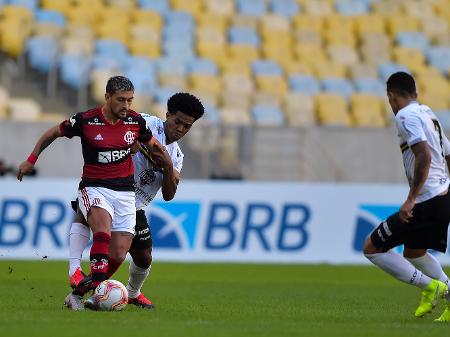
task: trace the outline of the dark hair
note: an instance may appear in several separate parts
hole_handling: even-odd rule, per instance
[[[414,78],[409,74],[405,72],[396,72],[390,76],[386,83],[387,87],[387,91],[393,92],[405,97],[406,96],[412,96],[416,94],[416,87]]]
[[[204,108],[200,100],[195,96],[191,94],[187,93],[177,93],[170,97],[167,103],[168,114],[174,114],[179,111],[191,117],[195,118],[195,120],[199,119],[204,113]]]
[[[110,78],[109,79],[106,86],[106,93],[112,95],[117,91],[133,91],[134,93],[134,87],[131,81],[127,78],[123,76],[114,76]]]

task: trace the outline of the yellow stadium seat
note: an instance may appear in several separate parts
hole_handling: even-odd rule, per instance
[[[152,103],[152,98],[149,93],[141,92],[135,92],[134,94],[134,98],[132,104],[132,109],[136,111],[143,112],[150,112],[151,107],[153,102]]]
[[[236,107],[242,109],[248,110],[250,109],[251,101],[251,94],[247,92],[241,91],[237,88],[233,88],[231,89],[225,89],[221,95],[221,101],[223,106],[234,107]]]
[[[318,0],[308,0],[310,1],[305,1],[303,5],[305,13],[315,16],[328,16],[333,13],[333,8],[331,3],[326,1]]]
[[[235,12],[235,1],[233,0],[208,0],[204,2],[204,4],[207,12],[216,13],[227,16],[232,16]]]
[[[350,99],[351,105],[351,112],[354,122],[356,126],[365,127],[375,127],[380,128],[386,126],[385,115],[383,111],[383,101],[378,97],[372,95],[357,93],[359,94],[353,94]]]
[[[146,56],[152,58],[156,58],[160,56],[161,52],[160,44],[151,41],[145,40],[141,40],[138,39],[134,40],[128,41],[128,44],[127,44],[131,54],[137,56]]]
[[[336,94],[326,93],[321,93],[315,96],[316,102],[317,114],[317,118],[320,124],[327,126],[344,126],[348,127],[352,126],[352,122],[349,114],[347,110],[347,105],[345,99],[341,96]]]
[[[400,47],[395,47],[393,51],[394,59],[397,63],[405,65],[409,69],[415,74],[422,72],[426,67],[425,60],[424,56],[420,50],[414,48]]]
[[[388,32],[390,32],[391,36],[394,37],[400,32],[405,32],[418,31],[420,28],[420,22],[417,18],[409,16],[403,15],[397,16],[399,15],[388,15],[387,18],[387,22]]]
[[[373,12],[378,14],[389,15],[401,16],[405,15],[403,11],[402,2],[400,1],[377,1],[372,4],[372,6]]]
[[[292,50],[289,46],[284,48],[278,45],[269,43],[267,43],[263,45],[262,50],[263,57],[267,59],[271,59],[279,62],[280,63],[287,63],[293,59],[293,54]]]
[[[15,58],[21,55],[25,48],[25,43],[26,39],[30,33],[31,25],[25,25],[19,20],[4,20],[0,22],[0,49],[11,57]]]
[[[29,98],[22,98],[16,97],[18,98],[11,98],[9,102],[9,106],[10,116],[11,120],[24,121],[34,121],[38,120],[42,112],[41,106],[34,100]]]
[[[219,95],[212,92],[194,88],[190,90],[191,93],[200,99],[203,104],[208,106],[212,106],[216,107],[218,104],[220,99]]]
[[[103,39],[110,39],[117,40],[125,44],[128,42],[128,31],[124,30],[123,27],[116,25],[112,23],[108,23],[106,24],[102,24],[97,26],[96,29],[96,33],[98,38]]]
[[[282,67],[285,73],[288,74],[295,74],[312,75],[313,71],[311,67],[307,64],[293,59],[286,59],[282,60],[278,60],[278,62]]]
[[[65,16],[69,13],[72,8],[72,1],[70,0],[42,0],[40,1],[42,9],[53,10],[63,13]]]
[[[282,104],[282,97],[272,93],[264,91],[256,91],[253,96],[253,101],[254,105],[263,104],[272,105],[276,106],[280,108]]]
[[[354,24],[354,20],[352,16],[346,16],[335,14],[327,16],[324,19],[324,24],[325,30],[330,31],[343,31],[347,32],[351,34],[353,33],[355,29]]]
[[[232,59],[233,58],[237,58],[247,62],[251,62],[258,59],[259,57],[259,52],[257,48],[251,45],[243,44],[232,44],[228,45],[228,52]]]
[[[235,15],[230,18],[230,26],[242,27],[246,27],[250,28],[254,30],[258,30],[259,22],[258,18],[257,17],[239,14]]]
[[[316,124],[315,112],[314,99],[312,96],[298,92],[287,94],[284,100],[285,113],[288,125],[294,127],[311,126]]]
[[[379,33],[377,34],[385,33],[385,23],[384,18],[380,15],[375,14],[371,13],[369,14],[356,16],[354,20],[355,20],[355,30],[359,37],[367,33]]]
[[[426,20],[434,20],[436,19],[436,15],[433,8],[432,4],[428,1],[408,1],[403,3],[403,8],[407,16],[410,16],[418,18],[422,18]]]
[[[57,25],[51,23],[39,22],[33,22],[32,25],[32,35],[37,36],[48,36],[56,38],[59,38],[63,33],[64,29],[61,27]]]
[[[319,63],[323,63],[327,62],[327,57],[323,50],[324,49],[317,45],[302,44],[304,45],[296,45],[294,50],[297,57],[300,62],[304,62],[308,64]]]
[[[220,64],[221,69],[224,74],[241,74],[249,76],[251,75],[251,69],[249,65],[250,62],[244,59],[238,58],[230,58],[225,62]]]
[[[359,62],[359,56],[355,48],[354,48],[350,46],[332,45],[327,48],[328,56],[329,54],[329,59],[333,62],[340,63],[346,65],[351,65]]]
[[[121,26],[122,29],[130,24],[132,16],[130,10],[128,10],[116,7],[105,7],[100,13],[100,19],[101,21],[100,25],[104,25],[109,24],[114,25]]]
[[[355,47],[357,42],[356,36],[351,32],[343,30],[326,30],[325,35],[325,40],[328,45],[332,45],[345,46]]]
[[[91,86],[90,93],[92,98],[99,103],[104,102],[105,98],[105,85],[110,77],[117,75],[113,70],[107,70],[94,69],[90,72]]]
[[[216,64],[221,65],[227,63],[229,59],[227,53],[227,49],[226,51],[225,45],[213,43],[214,42],[198,42],[196,48],[197,46],[197,52],[200,57],[209,59],[214,61]]]
[[[150,114],[164,120],[166,119],[167,108],[166,104],[159,103],[157,102],[153,102],[149,111]]]
[[[247,126],[252,124],[252,121],[250,117],[249,110],[235,106],[231,106],[225,105],[219,110],[220,118],[223,124],[229,126]]]
[[[161,37],[161,32],[159,28],[149,26],[140,24],[135,24],[131,26],[130,27],[129,31],[131,39],[144,40],[155,43],[160,43]]]
[[[71,24],[80,25],[86,25],[91,27],[95,26],[94,25],[97,21],[98,14],[95,10],[91,10],[87,7],[75,7],[70,10],[67,15]]]
[[[248,74],[238,72],[236,73],[228,73],[224,74],[222,78],[224,89],[225,91],[236,92],[241,92],[247,95],[252,94],[255,90],[255,84],[252,79]]]
[[[202,4],[202,0],[171,0],[171,4],[173,9],[183,11],[189,12],[190,13],[195,17],[200,16],[198,15],[202,13],[203,8]]]
[[[207,26],[209,27],[199,27],[195,32],[196,37],[198,42],[209,42],[223,45],[227,43],[227,39],[225,33],[217,28],[211,27]]]
[[[11,5],[5,5],[4,7],[0,8],[0,12],[3,20],[20,20],[24,22],[30,23],[33,19],[33,14],[30,9],[27,8],[27,7]]]
[[[61,121],[67,117],[60,113],[47,113],[43,112],[45,113],[40,114],[38,118],[38,121],[41,122],[57,124],[61,123]]]
[[[447,95],[450,90],[450,86],[448,80],[440,73],[433,76],[432,69],[430,72],[419,75],[416,78],[417,85],[420,97],[423,94],[430,94],[434,93],[441,94],[445,94]]]
[[[323,30],[323,19],[320,17],[313,16],[309,15],[298,15],[293,18],[294,27],[299,30],[304,31],[308,31],[315,32],[320,35]]]
[[[187,78],[185,76],[173,74],[159,74],[159,82],[161,86],[171,87],[176,88],[179,90],[183,90],[187,88],[188,84]]]
[[[92,38],[86,38],[74,36],[70,36],[60,40],[61,42],[62,50],[64,54],[75,54],[88,56],[93,54],[95,50],[94,41]]]
[[[348,69],[349,71],[350,78],[354,80],[360,78],[369,78],[378,79],[378,70],[376,65],[367,63],[354,63],[356,64],[349,65]]]
[[[261,18],[260,31],[264,38],[272,32],[276,32],[283,33],[289,35],[291,29],[289,20],[285,17],[279,15],[271,14],[267,14]]]
[[[4,119],[8,117],[9,113],[8,109],[9,105],[10,97],[9,93],[5,88],[1,87],[0,88],[0,119]]]
[[[318,63],[312,64],[312,66],[315,76],[321,79],[329,77],[341,77],[345,78],[346,76],[346,66],[342,64],[334,62],[326,62],[324,63]]]
[[[255,80],[259,91],[264,91],[275,95],[281,98],[281,97],[285,96],[288,90],[288,85],[285,79],[281,76],[256,76]]]
[[[316,32],[313,31],[303,30],[298,29],[294,31],[293,36],[294,40],[298,43],[297,44],[303,45],[301,44],[313,45],[322,46],[322,38],[320,34]]]
[[[148,26],[159,29],[160,30],[163,25],[163,19],[159,13],[149,10],[144,10],[140,9],[132,12],[131,16],[132,20],[135,24],[144,26]]]
[[[429,106],[432,110],[437,111],[444,111],[449,109],[449,101],[448,92],[447,94],[443,94],[439,92],[428,91],[419,95],[419,101],[423,104]]]
[[[363,36],[363,43],[360,49],[361,54],[363,59],[366,63],[372,64],[376,64],[388,62],[391,58],[390,54],[391,54],[390,50],[391,48],[390,43],[390,39],[385,34],[375,33],[368,33]]]
[[[222,88],[222,83],[220,78],[215,75],[205,74],[197,74],[193,73],[189,75],[189,80],[192,88],[198,90],[203,91],[217,95],[221,92]]]
[[[205,27],[212,28],[213,28],[222,32],[225,33],[227,29],[228,21],[228,17],[222,14],[209,12],[206,12],[196,18],[198,27],[207,28]]]
[[[69,24],[65,26],[65,36],[68,37],[91,39],[94,39],[95,35],[94,32],[90,26],[88,25]]]
[[[136,6],[135,0],[106,0],[106,6],[120,8],[126,10],[133,10]]]

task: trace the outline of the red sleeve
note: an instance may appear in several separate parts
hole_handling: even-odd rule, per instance
[[[75,136],[81,136],[82,130],[82,113],[79,113],[73,116],[68,120],[63,121],[59,126],[60,130],[64,137],[71,138]]]

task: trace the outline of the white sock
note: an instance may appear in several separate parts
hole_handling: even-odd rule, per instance
[[[390,250],[385,253],[365,254],[366,257],[373,263],[397,279],[403,282],[411,284],[423,289],[431,283],[431,278],[426,275],[421,271],[417,269],[407,260],[402,256],[398,254],[391,250]]]
[[[134,298],[140,295],[143,284],[145,280],[149,274],[151,269],[151,265],[146,269],[141,268],[136,265],[131,260],[129,267],[129,278],[128,283],[126,287],[128,291],[128,295],[130,298]]]
[[[420,269],[423,273],[432,278],[443,282],[449,285],[449,279],[443,270],[438,260],[431,254],[427,252],[424,256],[416,258],[407,258],[416,268]]]
[[[81,267],[81,261],[83,252],[89,242],[90,236],[90,228],[80,223],[74,222],[71,226],[69,234],[69,278],[73,275],[78,267]]]

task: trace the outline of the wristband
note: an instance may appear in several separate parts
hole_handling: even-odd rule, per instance
[[[37,162],[38,156],[37,156],[33,153],[31,153],[27,159],[28,162],[34,165]]]

